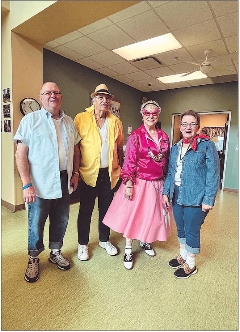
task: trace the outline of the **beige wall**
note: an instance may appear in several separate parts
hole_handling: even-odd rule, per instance
[[[12,132],[2,132],[2,204],[6,206],[13,211],[23,206],[22,189],[22,184],[17,171],[15,163],[15,146],[12,139],[22,117],[19,108],[19,103],[25,97],[32,97],[38,100],[38,94],[43,82],[43,64],[42,45],[47,42],[73,31],[78,28],[121,10],[138,2],[139,1],[116,1],[94,2],[94,7],[90,1],[2,1],[2,89],[10,88],[11,94],[11,118]]]

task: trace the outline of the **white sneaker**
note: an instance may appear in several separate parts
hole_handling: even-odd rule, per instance
[[[123,263],[125,268],[129,270],[132,269],[133,265],[133,254],[131,253],[125,253],[124,258],[124,259]]]
[[[88,246],[86,245],[80,245],[79,243],[78,248],[78,259],[82,261],[85,261],[89,259]]]
[[[144,252],[150,256],[155,256],[155,251],[154,251],[149,243],[141,242],[140,243],[140,247],[146,251]]]
[[[117,255],[118,252],[116,247],[115,247],[108,241],[106,242],[99,242],[99,246],[105,249],[106,250],[108,254],[112,256]]]

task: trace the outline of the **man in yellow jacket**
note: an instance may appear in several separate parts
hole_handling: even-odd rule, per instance
[[[109,240],[110,230],[102,221],[113,198],[114,192],[114,188],[118,182],[123,159],[123,143],[124,139],[122,122],[117,117],[110,113],[110,103],[113,96],[109,91],[105,84],[99,84],[91,95],[92,101],[92,106],[88,108],[84,112],[77,114],[74,120],[75,125],[81,137],[80,146],[81,158],[81,162],[79,170],[80,176],[79,188],[80,196],[80,204],[78,218],[78,256],[79,260],[85,261],[89,259],[89,254],[88,247],[91,218],[95,203],[96,196],[98,198],[99,220],[98,228],[99,230],[99,245],[106,250],[109,255],[117,255],[117,249],[113,246]]]

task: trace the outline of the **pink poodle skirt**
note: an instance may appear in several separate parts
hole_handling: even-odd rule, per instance
[[[162,241],[166,241],[169,236],[170,236],[172,228],[172,215],[171,210],[167,219],[164,215],[162,193],[163,181],[148,181],[140,179],[136,179],[136,183],[133,189],[133,196],[132,200],[129,200],[124,197],[125,185],[122,183],[117,191],[109,208],[102,222],[118,233],[122,233],[125,238],[136,239],[145,242],[151,243],[157,240]]]

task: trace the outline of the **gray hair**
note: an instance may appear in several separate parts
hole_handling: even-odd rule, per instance
[[[152,100],[150,100],[146,102],[141,105],[140,113],[143,115],[142,110],[148,105],[152,105],[156,106],[157,109],[158,107],[159,111],[160,112],[161,112],[161,108],[157,102]]]

